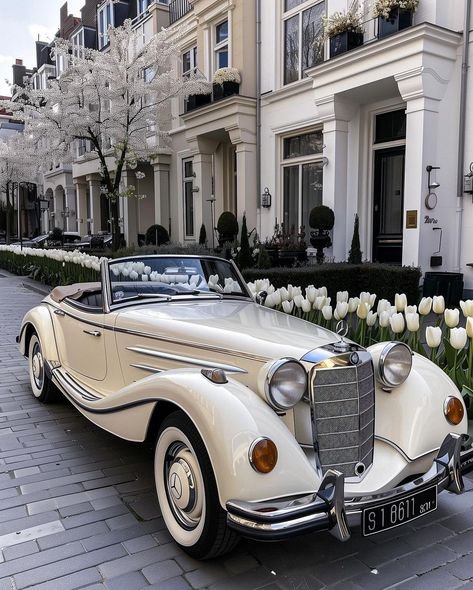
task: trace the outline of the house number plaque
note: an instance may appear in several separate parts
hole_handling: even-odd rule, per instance
[[[415,228],[417,228],[417,210],[410,210],[406,211],[406,229]]]

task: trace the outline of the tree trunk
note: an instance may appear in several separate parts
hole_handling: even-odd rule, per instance
[[[112,222],[112,250],[115,251],[119,249],[121,245],[121,236],[119,218],[119,201],[118,197],[111,198],[110,207]]]
[[[11,227],[10,226],[10,206],[11,208],[10,201],[10,182],[9,180],[6,184],[6,237],[5,235],[6,240],[6,244],[9,244],[10,242]]]

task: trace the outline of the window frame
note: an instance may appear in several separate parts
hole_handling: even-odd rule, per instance
[[[304,73],[307,70],[302,70],[303,31],[303,14],[309,9],[318,5],[324,4],[324,11],[322,11],[322,16],[327,16],[327,0],[303,0],[296,6],[286,11],[284,8],[284,0],[281,0],[281,8],[282,12],[281,19],[281,41],[282,39],[281,53],[282,57],[281,64],[282,69],[281,74],[281,85],[284,87],[299,82],[305,78]],[[297,80],[286,81],[286,22],[295,17],[298,16],[298,55]],[[322,57],[319,63],[324,62],[324,56],[322,53]],[[317,66],[315,64],[306,69]]]
[[[193,162],[193,157],[188,157],[181,160],[182,166],[182,192],[183,232],[184,240],[195,240],[196,234],[195,221],[195,202],[193,188],[194,177]],[[187,225],[188,215],[186,185],[190,185],[191,209],[190,214],[192,217],[192,233],[188,233],[188,229]],[[186,164],[190,164],[192,172],[190,176],[186,176]]]
[[[230,20],[227,15],[226,18],[216,23],[213,28],[213,53],[214,71],[223,67],[231,67],[230,44],[230,37],[231,33],[230,28]],[[227,23],[227,36],[224,40],[217,42],[217,29],[225,23]],[[223,51],[221,50],[226,50],[227,56],[227,65],[225,66],[219,64],[219,54]]]
[[[113,29],[114,25],[114,12],[112,2],[111,0],[107,0],[97,11],[97,21],[98,25],[97,29],[98,39],[98,49],[101,50],[108,46],[109,44],[108,28],[111,26]]]

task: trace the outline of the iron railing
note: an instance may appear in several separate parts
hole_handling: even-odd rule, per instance
[[[169,10],[170,24],[172,24],[183,17],[192,10],[192,6],[189,4],[188,0],[172,0],[169,4]]]

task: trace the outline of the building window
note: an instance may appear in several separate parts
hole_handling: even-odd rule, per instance
[[[375,123],[375,143],[381,143],[405,139],[406,135],[406,118],[405,109],[402,109],[394,111],[380,114],[376,116]]]
[[[283,184],[283,212],[282,219],[286,232],[297,233],[301,227],[305,228],[306,236],[309,231],[309,216],[312,208],[322,204],[323,172],[322,152],[323,148],[323,138],[321,130],[289,137],[283,139],[283,162],[282,166]]]
[[[99,9],[98,14],[99,31],[98,32],[98,41],[99,49],[101,49],[108,45],[109,42],[108,29],[110,26],[114,27],[113,16],[113,12],[111,3],[107,3]]]
[[[197,67],[197,46],[195,46],[186,51],[182,55],[182,71],[183,77],[195,71]]]
[[[288,84],[304,77],[305,71],[323,61],[323,27],[322,18],[325,14],[325,0],[314,2],[299,0],[285,0],[283,20],[284,38],[284,84]]]
[[[215,28],[215,45],[214,49],[215,53],[215,69],[217,69],[229,66],[229,53],[228,49],[229,45],[228,20],[225,20],[217,25]]]
[[[72,50],[73,56],[77,58],[83,56],[83,49],[85,44],[84,41],[84,30],[82,29],[76,33],[71,39],[72,46]]]
[[[191,159],[183,160],[183,187],[184,209],[184,235],[185,239],[195,238],[194,221],[194,207],[193,184],[193,163]]]

